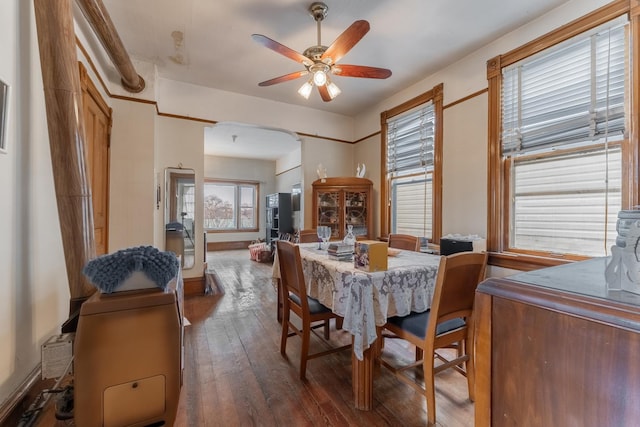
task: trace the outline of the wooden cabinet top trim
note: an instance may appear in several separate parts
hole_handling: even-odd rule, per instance
[[[328,186],[326,187],[335,186],[372,186],[373,182],[367,178],[349,177],[330,177],[332,178],[327,178],[315,180],[312,184],[314,187],[319,186]]]

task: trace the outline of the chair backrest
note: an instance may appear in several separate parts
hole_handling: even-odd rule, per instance
[[[298,246],[288,241],[277,241],[278,260],[280,269],[280,275],[282,294],[282,300],[285,308],[288,308],[289,302],[289,294],[291,293],[297,296],[300,301],[303,312],[309,312],[305,283],[300,254]]]
[[[420,239],[415,236],[404,234],[389,234],[388,243],[388,247],[392,248],[415,251],[420,251]]]
[[[303,230],[299,230],[299,235],[298,242],[301,243],[315,243],[319,241],[317,234],[317,231],[314,229],[301,229]]]
[[[470,317],[473,311],[476,287],[484,278],[488,256],[486,252],[462,252],[447,256],[441,256],[431,308],[431,313],[427,330],[426,339],[433,338],[438,324],[450,319]]]

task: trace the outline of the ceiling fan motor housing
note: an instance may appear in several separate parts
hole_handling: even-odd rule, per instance
[[[325,3],[321,2],[315,2],[310,5],[309,10],[309,11],[311,15],[314,19],[316,21],[321,21],[326,17],[328,9],[328,7]]]
[[[303,53],[303,55],[314,61],[320,61],[322,56],[327,49],[329,47],[325,46],[315,45],[317,46],[312,46],[306,49]]]

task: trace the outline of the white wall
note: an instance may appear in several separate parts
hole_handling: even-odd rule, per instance
[[[159,79],[157,89],[158,111],[179,115],[223,121],[241,122],[278,128],[314,135],[320,135],[337,139],[354,140],[354,119],[338,114],[301,107],[249,96],[163,79]]]
[[[301,166],[301,146],[296,149],[281,158],[276,160],[276,174],[281,174],[286,172],[292,169],[297,168]]]
[[[276,177],[276,192],[291,193],[293,185],[297,184],[301,184],[301,175],[302,169],[300,166],[279,174]]]
[[[4,402],[35,368],[40,360],[40,346],[47,339],[60,331],[60,326],[68,317],[69,291],[55,196],[37,39],[32,1],[6,0],[2,4],[0,18],[0,78],[11,87],[8,122],[8,142],[7,153],[0,153],[0,199],[3,207],[0,211],[0,223],[4,225],[3,236],[0,240],[0,356],[0,402]]]
[[[334,177],[355,176],[355,168],[353,160],[353,155],[354,145],[320,138],[308,137],[302,138],[302,163],[303,167],[302,176],[302,192],[304,200],[304,210],[303,223],[307,229],[312,222],[312,183],[319,178],[317,172],[318,165],[322,164],[326,171],[327,177]]]
[[[372,237],[376,238],[381,236],[380,229],[380,213],[381,157],[381,139],[380,135],[375,135],[354,145],[354,159],[355,165],[352,166],[355,175],[357,164],[366,164],[366,169],[364,177],[372,181],[373,185],[372,205],[373,209],[373,221],[372,228],[373,232]]]
[[[195,173],[195,195],[203,194],[204,164],[204,123],[158,116],[156,120],[155,157],[156,155],[155,171],[163,171],[168,167],[180,167],[193,169]],[[195,214],[194,218],[195,224],[195,263],[193,268],[183,271],[183,278],[202,277],[204,266],[203,208],[202,201],[196,198]],[[155,188],[151,185],[144,189],[148,191],[150,196],[155,197]],[[162,199],[161,206],[166,202],[165,185],[162,185]],[[164,217],[155,229],[164,230]]]
[[[456,233],[465,234],[477,234],[486,238],[487,228],[487,157],[488,143],[487,139],[488,113],[487,109],[488,97],[485,93],[469,100],[455,105],[444,110],[443,125],[443,201],[442,234]]]
[[[164,248],[155,233],[156,212],[155,181],[155,125],[156,115],[153,105],[110,99],[113,110],[113,120],[110,155],[110,178],[109,235],[109,253],[128,247],[143,245],[153,245]],[[139,220],[145,218],[144,222]]]

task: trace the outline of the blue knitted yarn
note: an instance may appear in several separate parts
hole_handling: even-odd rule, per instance
[[[101,256],[90,261],[83,267],[83,272],[96,287],[105,293],[113,292],[136,271],[141,271],[160,288],[165,290],[171,279],[176,276],[179,266],[178,260],[173,252],[163,252],[152,246],[140,246],[120,250],[114,253]]]

